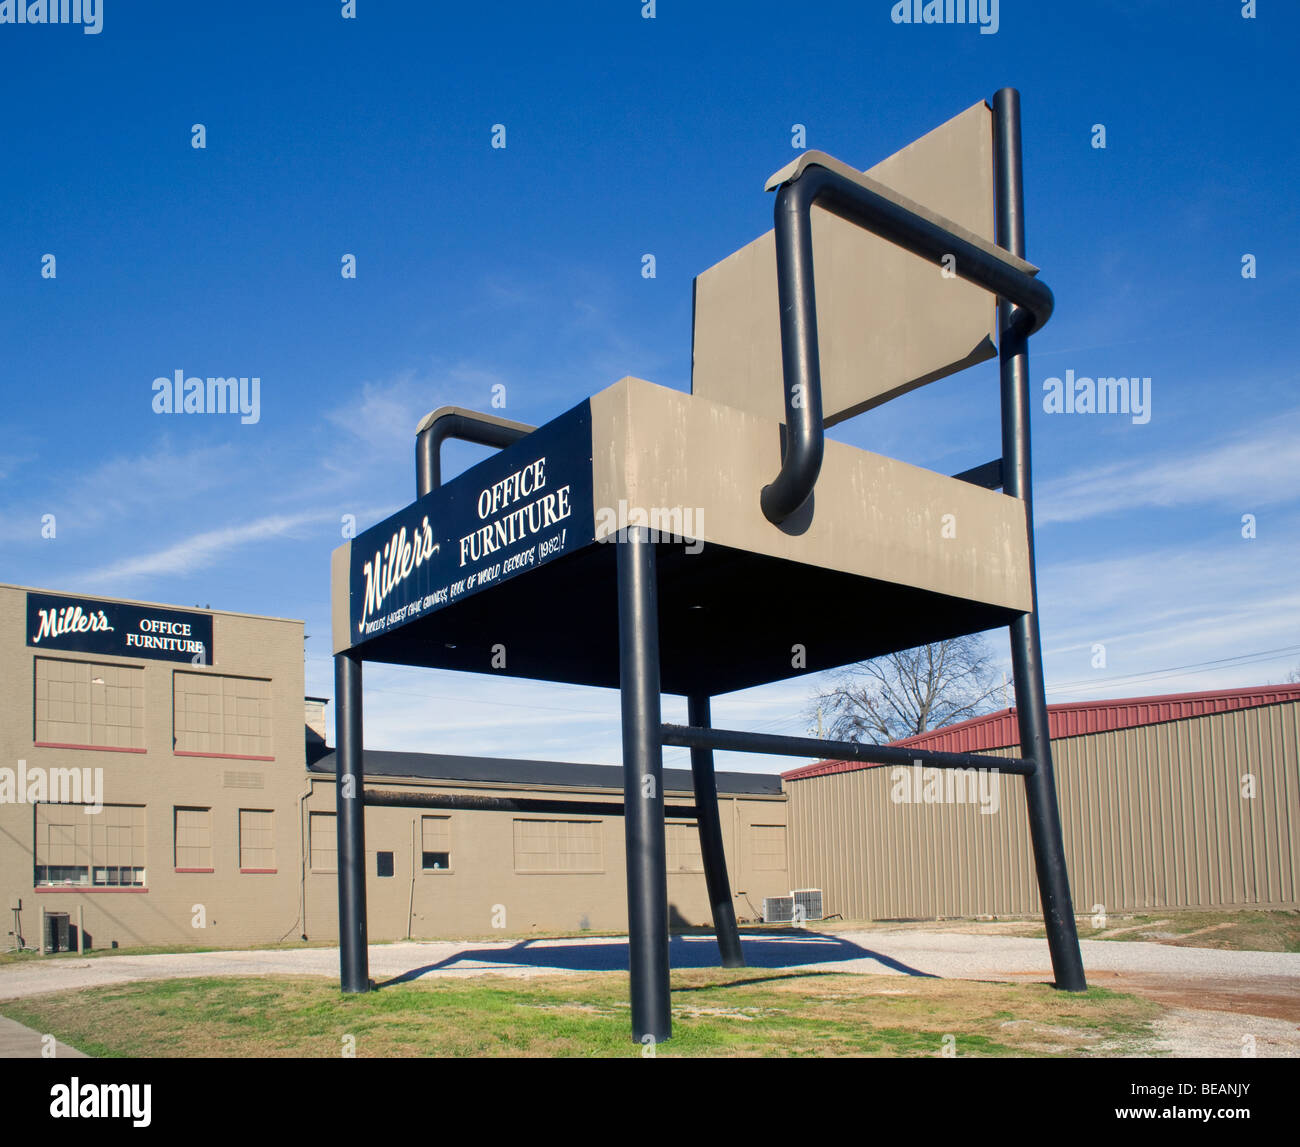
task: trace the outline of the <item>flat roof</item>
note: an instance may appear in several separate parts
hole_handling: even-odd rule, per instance
[[[367,778],[408,778],[429,781],[491,783],[526,786],[549,786],[559,788],[596,788],[621,790],[623,786],[622,766],[372,750],[363,750],[363,768]],[[781,795],[783,791],[780,774],[717,771],[716,776],[718,793],[732,795]],[[693,793],[692,775],[689,769],[665,768],[663,772],[665,792]],[[334,748],[330,749],[308,765],[309,773],[334,775],[337,769]]]
[[[0,583],[0,589],[6,589],[74,598],[78,598],[183,611],[195,611],[212,614],[306,625],[304,619],[280,617],[272,615],[256,614],[240,611],[216,609],[200,606],[191,606],[170,602],[123,598],[111,595],[91,593],[54,588]]]

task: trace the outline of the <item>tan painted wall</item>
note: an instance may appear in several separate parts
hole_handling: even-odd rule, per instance
[[[1029,608],[1028,551],[1023,503],[1007,495],[828,439],[815,497],[815,512],[805,531],[795,534],[772,525],[762,513],[759,493],[781,468],[778,422],[706,399],[628,377],[592,397],[593,488],[598,538],[618,530],[614,512],[621,501],[646,510],[657,507],[697,508],[694,531],[699,540],[1015,609]],[[944,528],[948,514],[956,536]]]
[[[1300,780],[1297,762],[1300,704],[1293,702],[1125,730],[1067,738],[1053,742],[1067,859],[1076,912],[1088,915],[1098,903],[1110,912],[1152,908],[1300,907]],[[822,887],[827,911],[867,919],[1036,914],[1040,911],[1021,780],[1000,776],[1000,811],[984,815],[976,805],[893,803],[893,770],[880,768],[788,782],[792,849],[791,874],[796,887]],[[1252,800],[1241,796],[1243,774],[1254,774],[1257,794]],[[994,755],[1018,756],[1014,747]]]
[[[303,622],[210,611],[214,619],[214,663],[205,669],[185,663],[71,653],[49,654],[26,645],[26,590],[0,585],[0,767],[15,769],[19,760],[44,768],[102,768],[104,803],[146,805],[146,892],[134,890],[59,891],[33,888],[33,807],[26,803],[0,803],[0,888],[7,932],[12,926],[12,908],[22,899],[22,928],[29,944],[40,941],[40,908],[69,913],[75,926],[77,906],[84,908],[85,930],[96,948],[154,943],[226,945],[294,938],[300,934],[299,798],[304,792]],[[35,747],[33,732],[33,657],[37,655],[143,667],[145,686],[145,753]],[[269,678],[271,683],[274,761],[175,756],[172,750],[172,674],[176,670]],[[213,873],[174,872],[173,807],[177,805],[212,808]],[[238,850],[238,809],[274,808],[276,873],[240,874]],[[195,904],[205,906],[206,930],[191,927]]]
[[[622,817],[539,816],[535,819],[599,820],[603,854],[599,873],[540,874],[515,872],[513,820],[517,817],[535,818],[531,813],[370,807],[366,811],[366,860],[369,937],[376,940],[419,938],[493,935],[496,905],[505,906],[505,932],[524,933],[534,930],[623,930],[627,927],[624,831]],[[786,797],[719,796],[724,842],[737,917],[754,918],[761,913],[762,897],[789,894],[788,870],[764,872],[755,871],[751,825],[786,825]],[[404,785],[390,778],[372,778],[366,786],[391,791],[406,787],[425,792],[620,800],[621,790],[526,788],[480,785]],[[712,924],[703,873],[670,873],[667,885],[672,924]],[[308,878],[308,929],[313,939],[337,937],[337,887],[335,871],[313,869]],[[420,817],[425,814],[450,815],[452,842],[451,869],[442,873],[420,871]],[[332,813],[336,807],[333,778],[315,778],[308,811]],[[393,877],[377,876],[377,852],[393,852]],[[690,802],[689,794],[667,793],[668,804]]]

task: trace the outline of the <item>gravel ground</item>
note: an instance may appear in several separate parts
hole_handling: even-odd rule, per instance
[[[1175,1058],[1300,1058],[1300,1036],[1294,1021],[1188,1008],[1175,1008],[1154,1024],[1159,1041],[1153,1049]]]
[[[1051,979],[1046,940],[1011,937],[909,931],[821,933],[809,931],[807,935],[746,936],[743,943],[748,965],[763,968],[812,968],[853,973],[920,975],[967,979]],[[338,949],[321,948],[55,959],[0,966],[0,999],[137,980],[175,977],[279,974],[337,976]],[[370,975],[377,982],[435,976],[470,976],[489,972],[514,976],[627,969],[627,947],[623,938],[595,938],[485,942],[407,942],[371,946],[369,954]],[[1085,969],[1099,972],[1146,973],[1232,979],[1281,978],[1300,997],[1300,953],[1235,952],[1135,942],[1082,941]],[[716,965],[716,945],[708,935],[672,938],[673,967],[707,967]]]
[[[1104,986],[1147,994],[1174,1006],[1158,1028],[1170,1054],[1205,1056],[1277,1055],[1300,1056],[1300,954],[1222,951],[1137,942],[1082,941],[1084,967]],[[1051,978],[1046,940],[1004,936],[903,930],[820,933],[809,930],[807,934],[750,936],[743,939],[747,964],[757,968],[804,968],[864,974],[915,975],[977,980],[1044,981]],[[245,975],[338,975],[337,948],[54,959],[0,966],[0,999],[158,978]],[[522,977],[627,968],[627,946],[623,938],[592,938],[485,942],[407,942],[370,947],[370,976],[378,983],[407,981],[434,976],[471,977],[487,973]],[[716,946],[710,936],[673,937],[671,958],[674,968],[716,966]]]

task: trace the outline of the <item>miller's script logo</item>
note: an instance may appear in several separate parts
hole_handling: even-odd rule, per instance
[[[427,515],[409,538],[405,525],[396,530],[382,549],[363,565],[364,595],[363,611],[357,623],[357,634],[365,637],[411,619],[433,606],[442,605],[471,589],[484,587],[502,577],[531,567],[564,549],[568,531],[564,528],[524,549],[518,549],[533,537],[566,522],[574,511],[570,484],[549,491],[545,455],[480,490],[473,509],[480,524],[456,541],[454,533],[448,540],[458,552],[458,569],[470,564],[478,567],[500,553],[500,560],[394,608],[386,617],[381,614],[384,605],[396,592],[417,568],[431,562],[441,545],[434,541]]]
[[[31,637],[31,644],[38,644],[45,637],[56,638],[69,633],[88,632],[113,632],[114,628],[108,624],[108,619],[101,609],[88,614],[81,606],[66,606],[61,609],[42,609],[37,611],[40,619],[37,632]]]
[[[358,624],[358,632],[364,634],[371,617],[379,611],[385,598],[417,568],[431,559],[441,548],[433,539],[427,515],[412,538],[408,538],[404,525],[363,568],[365,583],[364,612]]]

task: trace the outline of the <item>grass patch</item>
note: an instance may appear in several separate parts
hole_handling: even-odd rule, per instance
[[[1190,910],[1168,911],[1107,917],[1106,928],[1094,928],[1085,918],[1079,921],[1080,939],[1157,942],[1173,946],[1196,947],[1232,951],[1300,952],[1300,912],[1283,910],[1271,911],[1210,912]],[[1025,934],[1042,937],[1045,931],[1040,927]]]
[[[0,1003],[0,1013],[99,1057],[340,1057],[346,1036],[354,1037],[357,1057],[624,1057],[642,1054],[631,1038],[625,973],[592,973],[566,977],[445,979],[398,984],[367,995],[343,996],[329,980],[300,977],[173,979],[49,994]],[[953,1036],[957,1056],[1095,1056],[1143,1053],[1153,1042],[1152,1023],[1164,1009],[1149,1001],[1096,988],[1069,996],[1040,984],[985,983],[797,971],[690,969],[672,973],[674,1038],[656,1050],[661,1056],[939,1056],[946,1036]]]

